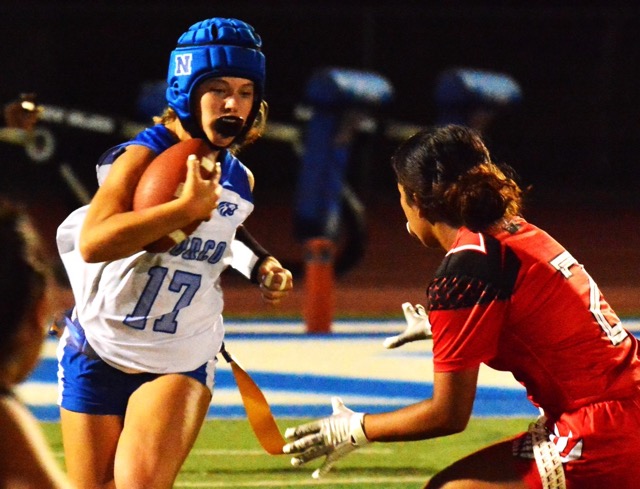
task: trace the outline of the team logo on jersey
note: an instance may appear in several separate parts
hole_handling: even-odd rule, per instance
[[[219,212],[221,216],[228,217],[233,215],[238,208],[238,204],[233,203],[231,202],[225,201],[218,204],[218,212]]]
[[[182,54],[177,54],[175,58],[175,63],[174,76],[184,76],[191,75],[192,71],[192,53],[186,53]]]

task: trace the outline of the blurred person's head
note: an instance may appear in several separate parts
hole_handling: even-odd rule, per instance
[[[36,365],[45,335],[45,324],[49,314],[47,295],[49,277],[43,259],[41,241],[25,211],[7,201],[0,199],[0,233],[2,240],[0,247],[0,309],[2,313],[0,324],[0,387],[7,389],[24,379]]]

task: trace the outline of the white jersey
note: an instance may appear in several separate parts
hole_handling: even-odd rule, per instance
[[[74,313],[84,330],[88,342],[98,355],[109,364],[126,372],[172,373],[194,370],[215,356],[219,351],[224,335],[222,315],[223,299],[219,275],[232,261],[231,245],[237,229],[254,209],[246,169],[236,158],[228,157],[223,161],[221,182],[223,188],[218,207],[209,221],[203,223],[184,241],[166,253],[139,252],[127,258],[103,263],[86,263],[80,255],[78,245],[80,231],[89,206],[76,210],[59,226],[57,236],[58,249],[71,283],[76,303]]]

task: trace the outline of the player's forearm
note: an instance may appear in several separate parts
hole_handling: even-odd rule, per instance
[[[425,400],[420,402],[392,412],[377,414],[367,414],[364,419],[364,430],[368,441],[388,442],[401,441],[416,441],[459,433],[465,429],[468,419],[443,413],[433,408],[432,400]]]
[[[479,366],[455,372],[435,372],[433,394],[431,398],[392,412],[365,416],[364,427],[367,438],[372,441],[406,441],[419,440],[459,433],[465,429],[470,418],[475,398]]]
[[[124,258],[140,251],[148,244],[190,224],[193,220],[189,213],[178,201],[174,200],[165,204],[134,212],[126,212],[112,215],[102,221],[93,221],[88,218],[83,227],[80,238],[80,250],[84,260],[91,263],[109,261]]]
[[[232,245],[233,255],[232,267],[240,272],[255,283],[260,283],[261,279],[259,272],[261,266],[268,257],[272,256],[248,231],[244,225],[240,225],[237,230],[235,239]]]

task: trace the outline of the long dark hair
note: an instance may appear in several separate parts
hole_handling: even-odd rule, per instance
[[[0,198],[0,234],[2,238],[0,248],[0,300],[2,315],[0,326],[2,337],[0,344],[0,360],[5,357],[6,349],[10,348],[12,341],[25,317],[44,293],[47,273],[42,256],[38,256],[38,236],[30,229],[27,214],[22,208]]]
[[[400,145],[392,157],[391,163],[398,183],[403,186],[409,204],[417,204],[431,222],[444,222],[455,227],[465,226],[477,232],[486,230],[499,220],[517,215],[522,211],[522,191],[515,179],[516,173],[508,165],[498,165],[491,161],[489,152],[478,133],[467,127],[456,125],[447,125],[422,130]]]

